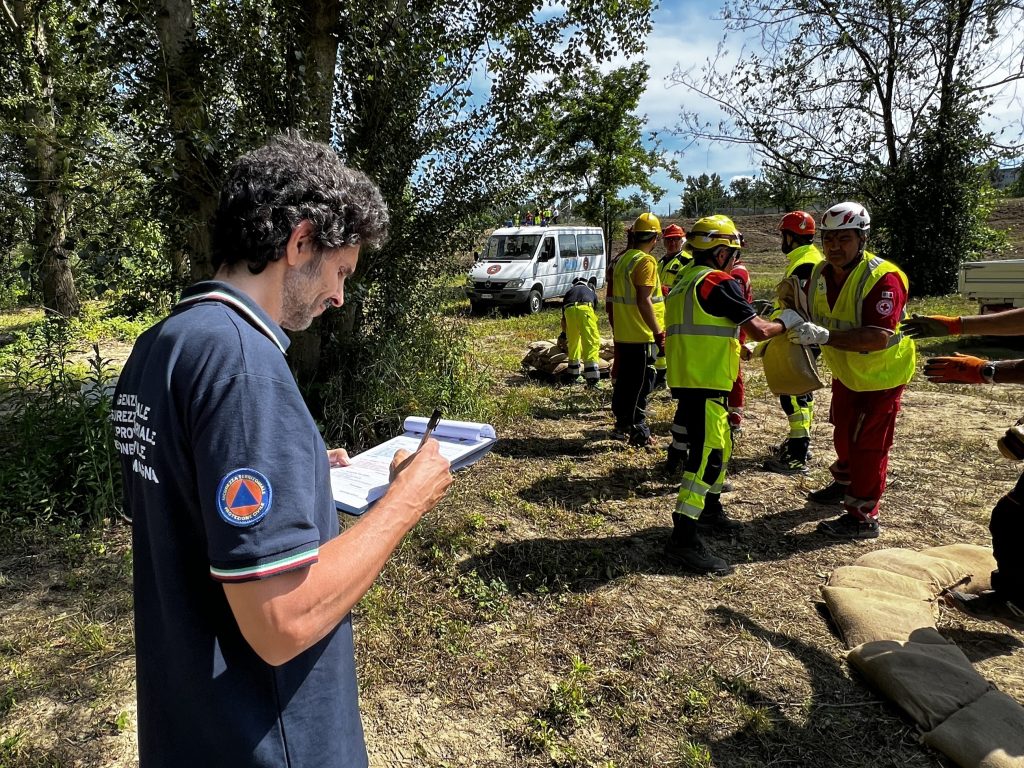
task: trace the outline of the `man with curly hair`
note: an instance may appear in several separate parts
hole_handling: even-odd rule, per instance
[[[364,174],[344,166],[329,146],[282,136],[237,160],[223,189],[214,227],[215,278],[189,287],[170,315],[139,338],[120,378],[115,397],[116,440],[125,480],[125,507],[133,518],[134,584],[140,765],[365,766],[368,761],[359,714],[350,610],[370,586],[403,536],[441,499],[451,481],[448,464],[431,440],[403,466],[406,453],[396,456],[390,490],[360,521],[341,535],[329,477],[330,467],[349,462],[345,450],[327,450],[284,359],[289,342],[284,330],[304,330],[322,311],[342,305],[344,280],[354,272],[362,245],[373,247],[385,238],[389,214],[377,188]]]

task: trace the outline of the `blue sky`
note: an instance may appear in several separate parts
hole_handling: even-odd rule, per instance
[[[683,69],[698,68],[712,56],[725,33],[723,23],[716,18],[720,13],[722,0],[665,0],[652,14],[653,29],[647,40],[647,48],[644,58],[650,67],[648,87],[639,104],[638,113],[647,116],[647,129],[658,130],[664,148],[671,150],[684,150],[684,141],[662,131],[679,125],[679,112],[683,105],[713,120],[719,116],[681,86],[670,87],[667,80],[677,65]],[[756,174],[759,168],[759,160],[745,147],[700,144],[686,148],[676,159],[683,176],[718,172],[726,185],[735,176]],[[1015,88],[1007,88],[997,99],[985,123],[990,130],[997,131],[1004,126],[1020,128],[1024,111],[1022,96]],[[653,179],[668,192],[654,208],[655,212],[664,214],[679,207],[683,185],[659,173]],[[727,48],[734,57],[743,43],[740,38],[730,38]],[[621,66],[628,60],[622,56],[610,65]]]
[[[648,130],[658,130],[663,147],[669,150],[684,150],[684,141],[663,131],[679,125],[679,114],[682,107],[700,110],[701,105],[682,86],[671,86],[667,80],[677,65],[683,69],[697,68],[713,55],[725,32],[722,22],[717,19],[721,9],[721,0],[665,0],[652,14],[653,29],[647,40],[647,50],[644,57],[649,67],[648,87],[639,104],[638,113],[646,115]],[[726,185],[735,176],[754,175],[760,163],[746,148],[700,144],[687,147],[676,159],[683,176],[718,172]],[[655,207],[656,214],[679,208],[683,185],[660,173],[654,176],[655,182],[669,191]],[[739,40],[729,42],[729,48],[734,54],[741,44]],[[621,65],[626,59],[621,59],[614,64]]]

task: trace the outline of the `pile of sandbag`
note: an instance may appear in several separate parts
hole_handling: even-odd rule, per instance
[[[831,615],[849,649],[848,661],[865,679],[916,723],[923,742],[943,753],[963,768],[1020,768],[1024,763],[1024,707],[983,678],[960,649],[938,632],[934,623],[938,614],[937,596],[943,589],[954,587],[975,594],[991,587],[989,575],[996,564],[990,549],[966,544],[953,544],[916,551],[900,549],[877,549],[834,571],[821,592]]]
[[[557,377],[566,373],[568,356],[565,350],[564,346],[560,346],[557,339],[535,341],[529,344],[527,352],[522,361],[522,366],[528,373],[537,372]],[[602,379],[609,376],[614,349],[612,340],[602,340],[600,350],[600,357],[598,364]]]

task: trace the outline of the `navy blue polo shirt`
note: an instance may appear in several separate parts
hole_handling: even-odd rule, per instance
[[[317,563],[319,547],[340,533],[330,485],[326,447],[302,399],[284,358],[288,340],[281,328],[244,293],[212,280],[191,287],[171,314],[139,338],[119,380],[114,405],[115,438],[125,478],[125,506],[133,520],[134,572],[140,768],[171,766],[366,766],[367,758],[359,712],[350,617],[318,643],[286,664],[274,667],[262,661],[243,638],[224,595],[222,583],[261,579]]]

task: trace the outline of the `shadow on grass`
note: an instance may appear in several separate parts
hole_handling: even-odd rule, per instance
[[[550,458],[571,458],[606,453],[609,445],[598,442],[587,436],[566,438],[554,436],[552,437],[502,437],[494,446],[493,453],[499,456],[515,459]]]
[[[878,716],[888,705],[860,686],[854,685],[833,656],[795,636],[766,628],[735,610],[723,605],[709,611],[717,620],[793,656],[806,669],[812,693],[800,703],[782,702],[757,689],[756,684],[743,677],[717,677],[717,684],[757,714],[746,726],[724,738],[706,742],[716,766],[760,766],[780,763],[808,766],[845,765],[900,766],[919,749],[904,738],[906,730],[890,719]]]
[[[463,561],[459,567],[466,573],[476,571],[487,578],[502,581],[513,593],[552,592],[587,592],[632,573],[674,574],[688,578],[708,578],[684,570],[668,561],[662,552],[672,530],[667,526],[649,527],[631,534],[585,538],[558,539],[548,538],[527,539],[497,545],[489,551]],[[742,568],[744,563],[785,559],[795,554],[834,545],[835,541],[817,534],[781,536],[775,539],[773,548],[758,546],[761,536],[754,522],[737,536],[706,535],[707,541],[720,556]],[[666,507],[665,516],[667,522],[671,509]]]
[[[1001,631],[974,630],[949,627],[942,627],[940,631],[947,639],[956,644],[972,664],[992,658],[1009,655],[1024,645],[1020,639],[1013,635],[1013,631],[1007,628]]]

